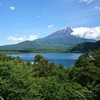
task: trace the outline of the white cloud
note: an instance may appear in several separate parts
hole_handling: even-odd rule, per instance
[[[36,39],[38,39],[38,35],[28,35],[30,36],[26,39],[32,41]]]
[[[14,10],[16,8],[14,6],[10,6],[10,10]]]
[[[49,28],[51,28],[55,25],[52,24],[47,26]]]
[[[17,43],[18,42],[26,41],[27,40],[32,41],[36,39],[38,39],[38,35],[29,35],[28,37],[26,36],[22,36],[17,38],[16,36],[10,36],[6,39],[13,41]]]
[[[19,38],[11,36],[10,36],[6,39],[14,41],[22,41],[26,40],[26,36],[19,37]]]
[[[78,2],[86,2],[88,4],[94,1],[95,0],[81,0]]]
[[[100,27],[94,27],[90,28],[86,27],[82,27],[78,28],[73,28],[73,30],[74,32],[70,34],[72,34],[76,36],[90,39],[100,40]]]
[[[94,8],[100,10],[100,6],[97,6]]]

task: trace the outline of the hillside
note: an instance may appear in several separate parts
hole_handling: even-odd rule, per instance
[[[0,52],[11,53],[34,53],[43,52],[41,53],[46,52],[44,53],[48,52],[46,53],[51,52],[66,52],[66,51],[69,46],[65,45],[61,44],[63,45],[59,44],[52,44],[42,43],[35,41],[24,41],[26,42],[22,42],[14,45],[9,45],[1,46],[0,48]]]
[[[69,48],[68,52],[88,52],[90,50],[96,50],[100,48],[100,40],[94,43],[92,42],[84,42],[76,45]]]

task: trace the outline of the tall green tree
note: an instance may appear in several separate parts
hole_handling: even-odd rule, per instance
[[[34,61],[34,66],[33,64],[35,73],[34,76],[37,77],[48,77],[46,76],[50,75],[51,71],[56,68],[55,65],[53,67],[53,63],[50,64],[47,59],[40,55],[36,55],[38,56],[35,56]]]

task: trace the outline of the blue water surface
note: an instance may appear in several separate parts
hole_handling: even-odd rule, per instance
[[[24,54],[8,54],[8,56],[17,57],[18,56],[25,61],[28,61],[33,62],[34,61],[34,57],[37,55],[41,55],[46,58],[49,62],[53,62],[58,65],[61,64],[65,66],[66,67],[68,67],[73,66],[75,62],[79,57],[82,53],[28,53]]]

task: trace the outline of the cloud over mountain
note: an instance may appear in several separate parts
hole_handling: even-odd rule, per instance
[[[79,37],[91,39],[100,40],[100,27],[94,27],[90,28],[86,27],[82,27],[78,28],[73,28],[73,32],[71,34],[75,35]]]

